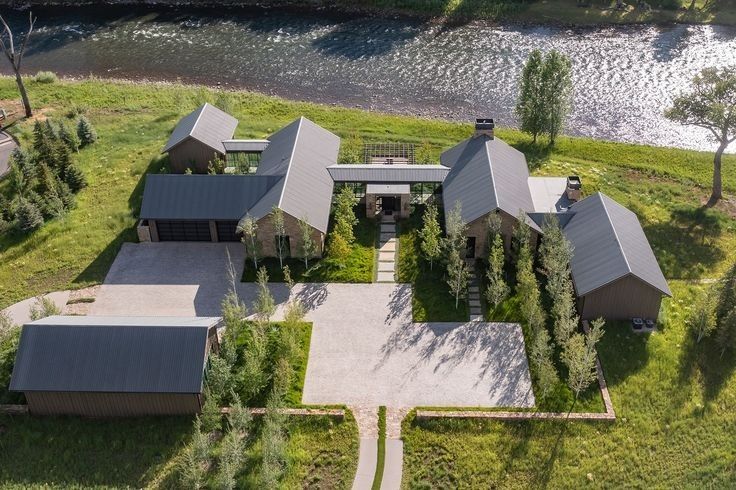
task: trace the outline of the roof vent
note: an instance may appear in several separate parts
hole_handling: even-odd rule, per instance
[[[579,201],[581,197],[581,193],[582,183],[580,177],[574,175],[567,177],[566,194],[569,201],[575,202]]]
[[[494,137],[494,129],[495,125],[493,119],[484,119],[480,118],[476,119],[475,126],[475,130],[474,137],[478,137],[484,135],[489,136],[492,140]]]

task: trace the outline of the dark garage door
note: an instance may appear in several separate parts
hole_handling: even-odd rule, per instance
[[[156,221],[157,230],[160,241],[211,241],[210,229],[208,221]]]
[[[217,221],[216,224],[218,237],[218,241],[223,242],[236,242],[240,241],[240,236],[236,234],[236,229],[239,221]]]

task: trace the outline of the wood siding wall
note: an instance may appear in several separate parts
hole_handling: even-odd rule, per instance
[[[172,173],[184,173],[187,168],[192,168],[193,173],[207,173],[208,167],[210,162],[217,158],[223,158],[223,156],[208,146],[190,138],[177,145],[168,152],[169,156],[170,166]]]
[[[610,320],[626,320],[636,317],[656,319],[659,312],[662,296],[661,292],[632,276],[627,276],[578,299],[578,305],[580,313],[582,319],[594,319],[600,317]]]
[[[74,415],[92,417],[125,417],[155,415],[181,415],[194,414],[200,411],[201,394],[137,393],[101,393],[79,392],[24,392],[30,413],[36,415]]]

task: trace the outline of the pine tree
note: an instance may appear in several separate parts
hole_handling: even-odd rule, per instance
[[[40,227],[44,222],[43,216],[35,204],[21,196],[16,204],[15,215],[16,222],[19,229],[24,232],[30,232]]]
[[[342,236],[347,244],[350,245],[355,241],[354,232],[354,227],[357,221],[354,211],[355,199],[353,192],[349,187],[343,187],[336,197],[336,203],[334,216],[335,224],[333,232]]]
[[[331,234],[328,249],[328,257],[333,260],[341,264],[345,261],[350,254],[350,246],[342,235],[333,231]]]
[[[84,116],[80,116],[77,126],[77,134],[82,146],[83,147],[93,143],[97,140],[97,134],[94,128],[88,119]]]
[[[59,129],[59,134],[60,138],[71,152],[78,152],[81,145],[80,139],[76,131],[70,129],[66,123],[62,122]]]
[[[420,233],[421,241],[421,249],[430,266],[432,270],[434,261],[440,257],[441,251],[441,232],[440,225],[438,221],[438,212],[436,204],[429,204],[426,208],[423,214],[423,227]]]
[[[64,177],[64,181],[69,187],[73,193],[77,193],[87,185],[86,177],[82,171],[75,165],[70,165],[66,170]]]

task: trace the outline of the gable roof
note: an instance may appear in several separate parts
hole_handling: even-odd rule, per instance
[[[232,139],[238,123],[237,119],[208,103],[205,103],[179,121],[162,151],[167,152],[189,138],[193,138],[220,153],[225,154],[223,141]]]
[[[273,206],[277,206],[285,212],[297,219],[304,219],[314,228],[323,232],[327,231],[334,182],[326,168],[336,163],[341,138],[303,117],[301,117],[269,137],[270,143],[263,153],[256,174],[262,176],[279,176],[283,177],[247,212],[256,219],[260,219],[270,213]]]
[[[445,209],[452,209],[459,200],[461,204],[462,219],[468,224],[492,211],[499,209],[515,217],[521,212],[534,212],[534,205],[528,184],[529,174],[524,154],[513,148],[500,139],[482,135],[467,139],[441,154],[441,164],[451,169],[443,183],[443,198]],[[539,231],[536,223],[527,217],[526,221],[529,226]]]
[[[603,193],[596,193],[572,205],[567,212],[573,214],[562,231],[574,247],[571,269],[577,295],[582,296],[624,277],[631,275],[654,287],[667,296],[671,296],[670,289],[636,215]]]
[[[279,176],[237,175],[194,175],[172,174],[147,174],[146,179],[140,216],[141,219],[174,220],[178,219],[205,220],[239,220],[247,210],[256,204],[279,180]]]
[[[141,393],[201,393],[209,329],[221,320],[214,317],[110,317],[52,316],[25,325],[22,330],[10,385],[12,391],[112,392]]]

